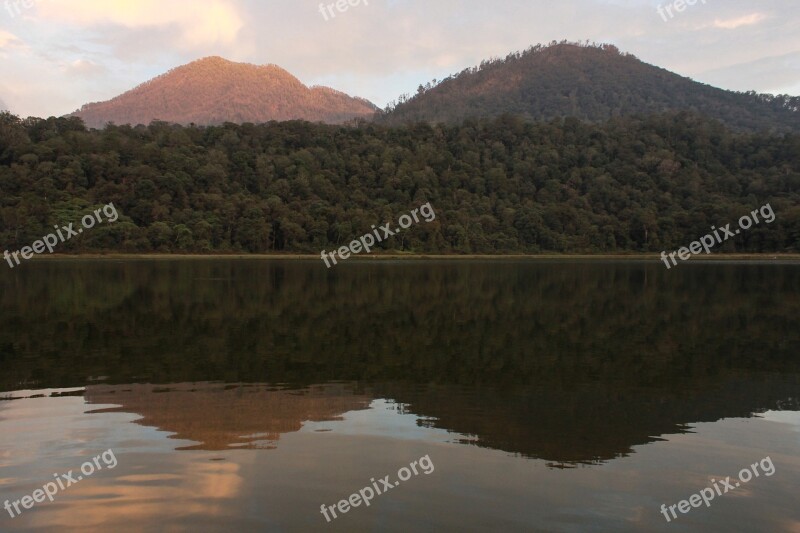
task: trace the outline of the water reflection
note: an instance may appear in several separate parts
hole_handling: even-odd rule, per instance
[[[450,441],[504,451],[528,458],[544,459],[554,466],[600,463],[630,454],[636,446],[659,441],[669,435],[687,432],[693,424],[736,417],[746,418],[762,412],[800,411],[797,394],[800,382],[796,375],[766,374],[754,378],[720,379],[706,390],[625,387],[619,383],[615,388],[600,383],[561,387],[536,387],[528,389],[497,389],[444,385],[411,385],[402,382],[369,384],[328,384],[299,389],[283,389],[265,385],[196,383],[164,386],[144,385],[92,385],[85,387],[85,401],[90,405],[116,404],[114,408],[97,408],[90,413],[129,413],[139,417],[136,423],[170,433],[174,439],[193,442],[175,447],[179,450],[228,450],[232,448],[276,449],[282,434],[300,431],[309,422],[339,421],[345,414],[370,408],[376,401],[386,403],[399,413],[413,415],[420,427],[441,429],[452,435]]]
[[[113,448],[120,464],[16,519],[0,519],[0,530],[165,531],[311,531],[506,530],[511,531],[674,530],[659,513],[660,504],[677,502],[709,484],[709,476],[726,476],[770,454],[778,471],[734,497],[721,499],[681,524],[690,529],[796,531],[800,518],[795,510],[800,469],[800,271],[795,264],[694,264],[669,272],[655,263],[398,262],[349,264],[328,272],[316,262],[213,261],[35,262],[0,276],[0,479],[0,503],[32,492],[57,473],[76,468],[89,457]],[[368,508],[328,525],[318,512],[321,503],[332,504],[378,477],[427,454],[437,470]]]
[[[768,412],[757,418],[729,418],[718,422],[694,424],[692,433],[666,436],[665,440],[634,448],[634,454],[603,464],[564,470],[550,468],[544,463],[454,441],[467,437],[424,425],[402,405],[376,400],[368,408],[345,412],[337,420],[305,421],[299,430],[281,433],[274,449],[186,450],[196,443],[142,424],[140,417],[103,404],[86,404],[80,396],[27,398],[0,403],[0,450],[9,453],[0,462],[0,501],[18,498],[50,479],[51,472],[66,472],[104,448],[113,448],[119,463],[116,469],[102,471],[57,496],[56,502],[41,504],[17,518],[0,517],[2,531],[50,531],[61,528],[85,531],[319,531],[448,531],[452,530],[557,531],[656,531],[693,530],[794,531],[800,522],[796,509],[796,483],[800,475],[800,412]],[[700,509],[679,524],[666,524],[658,510],[661,504],[677,501],[709,484],[709,477],[722,478],[769,454],[777,467],[775,476],[755,480],[740,492],[716,500],[710,509]],[[421,455],[429,455],[437,468],[431,475],[412,479],[408,485],[330,525],[319,514],[320,503],[333,503],[368,483],[369,478],[388,474]],[[188,410],[199,425],[217,427],[216,420],[203,420],[196,410]],[[361,396],[357,388],[339,390],[344,396]],[[229,424],[221,434],[239,433]],[[151,395],[189,394],[179,390]],[[210,435],[204,427],[198,436]]]
[[[281,434],[299,431],[305,422],[312,422],[340,420],[345,412],[369,408],[370,398],[356,394],[343,385],[317,386],[302,390],[277,390],[264,386],[247,384],[239,385],[200,384],[181,384],[162,387],[149,385],[107,386],[90,386],[86,388],[86,401],[90,404],[118,404],[119,407],[97,410],[92,413],[119,412],[134,413],[142,417],[136,424],[154,427],[175,434],[173,438],[194,441],[198,444],[176,448],[180,450],[226,450],[232,448],[248,448],[275,449]]]
[[[87,402],[117,404],[119,410],[143,417],[141,423],[166,430],[202,449],[274,447],[281,434],[299,429],[303,420],[332,419],[386,398],[420,417],[420,424],[451,431],[467,443],[561,464],[602,462],[629,454],[632,448],[684,430],[692,423],[745,416],[771,409],[797,410],[800,385],[800,307],[798,266],[793,264],[696,264],[674,272],[646,263],[405,262],[357,263],[329,272],[315,262],[218,261],[36,262],[0,279],[0,389],[86,386]],[[212,382],[228,385],[176,385]]]

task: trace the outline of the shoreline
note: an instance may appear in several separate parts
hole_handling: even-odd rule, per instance
[[[403,260],[416,261],[458,261],[481,260],[497,261],[510,260],[541,261],[566,260],[595,261],[661,261],[661,256],[653,253],[639,253],[635,254],[522,254],[496,255],[467,254],[461,255],[450,254],[446,255],[436,254],[378,254],[353,256],[342,264],[351,262]],[[91,253],[87,254],[58,254],[34,256],[31,261],[72,260],[76,261],[85,260],[236,260],[321,261],[320,256],[309,254],[168,254],[114,253],[104,254]],[[688,262],[741,261],[800,261],[800,253],[796,254],[716,254],[695,256]]]

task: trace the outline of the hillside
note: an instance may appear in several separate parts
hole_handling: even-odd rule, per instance
[[[731,92],[705,85],[643,62],[609,45],[596,46],[562,43],[548,46],[535,46],[522,53],[511,54],[502,60],[485,61],[478,67],[465,70],[440,82],[421,86],[417,94],[409,99],[401,97],[399,104],[390,107],[380,121],[391,124],[420,121],[454,123],[469,117],[494,117],[508,113],[536,121],[569,116],[591,121],[603,121],[613,117],[676,111],[693,111],[719,120],[736,129],[745,130],[800,131],[800,98]]]
[[[288,72],[275,65],[258,66],[233,62],[217,57],[209,57],[177,68],[107,102],[87,104],[72,115],[82,118],[89,127],[99,128],[110,122],[118,124],[148,124],[154,120],[183,124],[213,125],[226,122],[243,123],[264,123],[272,120],[281,121],[298,119],[337,124],[355,118],[372,116],[376,109],[370,102],[324,87],[307,87]]]
[[[571,118],[536,124],[510,116],[449,126],[419,124],[389,128],[367,122],[356,127],[293,122],[196,128],[156,123],[138,129],[120,125],[87,132],[78,119],[24,120],[0,113],[0,238],[8,250],[18,250],[51,231],[54,225],[75,222],[89,210],[113,201],[120,214],[119,222],[94,229],[60,246],[63,253],[108,250],[128,252],[319,252],[334,249],[430,201],[437,215],[435,222],[419,224],[381,243],[377,250],[419,253],[657,252],[677,249],[769,202],[777,217],[772,224],[760,224],[720,246],[715,252],[798,252],[800,242],[800,135],[736,134],[717,122],[695,114],[673,113],[640,118],[625,117],[594,125]]]

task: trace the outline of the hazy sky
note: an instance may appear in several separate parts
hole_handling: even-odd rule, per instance
[[[318,0],[0,0],[0,43],[0,99],[16,114],[43,116],[66,114],[89,102],[108,99],[172,68],[204,56],[218,55],[235,61],[278,64],[308,84],[325,84],[382,105],[432,79],[440,79],[491,56],[501,56],[534,44],[563,39],[612,43],[645,61],[726,89],[800,94],[800,0],[700,0],[671,17],[657,13],[657,7],[673,4],[664,0],[351,0],[356,5],[325,20]]]

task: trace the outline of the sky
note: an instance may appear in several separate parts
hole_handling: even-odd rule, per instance
[[[368,99],[381,107],[433,79],[441,79],[491,57],[502,57],[535,44],[562,40],[610,43],[644,61],[724,89],[800,95],[800,0],[694,0],[694,5],[683,4],[684,0],[353,0],[340,0],[347,10],[339,12],[332,0],[187,0],[0,0],[0,105],[21,116],[60,116],[74,111],[86,103],[107,100],[177,66],[211,55],[253,64],[278,64],[308,85],[326,85]]]

